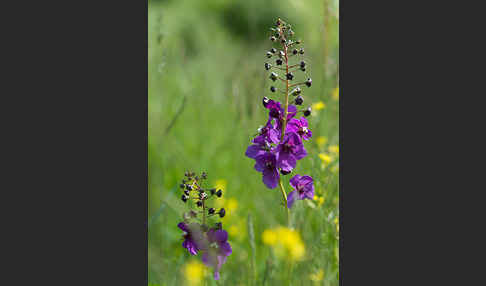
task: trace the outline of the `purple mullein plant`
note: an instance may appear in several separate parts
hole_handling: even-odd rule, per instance
[[[232,253],[232,249],[227,240],[228,236],[227,232],[223,230],[221,222],[209,223],[210,218],[215,217],[224,217],[226,213],[224,207],[218,210],[208,206],[209,200],[215,197],[220,198],[222,195],[222,190],[217,190],[213,188],[203,188],[202,183],[208,177],[204,171],[200,176],[196,176],[194,172],[185,172],[185,178],[180,185],[183,192],[181,200],[189,206],[190,210],[183,214],[183,221],[177,225],[183,232],[183,241],[182,246],[188,250],[191,255],[197,255],[200,251],[202,254],[202,260],[206,266],[214,267],[214,279],[219,280],[220,276],[219,272],[227,257]]]
[[[292,40],[293,32],[290,25],[279,18],[276,22],[276,26],[270,29],[275,33],[270,37],[271,42],[280,44],[279,48],[273,47],[266,54],[267,59],[276,58],[274,66],[268,62],[264,63],[265,70],[269,72],[269,79],[274,83],[283,83],[283,87],[279,88],[274,84],[269,88],[272,93],[278,91],[284,94],[281,102],[267,97],[263,98],[263,105],[268,111],[268,119],[266,125],[260,128],[251,145],[247,149],[244,155],[255,160],[255,169],[262,174],[262,179],[265,186],[271,189],[279,186],[284,200],[284,204],[287,208],[288,220],[290,225],[290,215],[289,210],[296,199],[312,199],[314,194],[313,179],[309,176],[296,175],[290,180],[290,184],[295,190],[290,193],[288,198],[282,182],[282,177],[291,173],[297,167],[297,161],[308,155],[304,147],[303,140],[310,140],[312,133],[308,125],[307,117],[312,113],[310,107],[300,110],[296,107],[303,104],[304,100],[301,87],[312,85],[312,80],[306,73],[308,63],[301,58],[304,54],[304,48],[297,49],[302,40]],[[304,79],[295,83],[298,72],[304,72]],[[289,104],[289,100],[291,96],[295,97],[295,105]],[[295,118],[301,112],[304,116],[299,119]],[[295,63],[290,62],[296,59]]]

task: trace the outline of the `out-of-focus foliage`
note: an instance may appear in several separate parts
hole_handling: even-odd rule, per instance
[[[338,2],[333,0],[286,1],[224,0],[167,0],[149,2],[148,42],[149,126],[149,282],[159,285],[262,285],[263,281],[269,285],[338,285],[338,236],[339,135],[338,44]],[[260,174],[253,169],[253,160],[243,156],[248,143],[267,115],[261,104],[262,96],[278,99],[278,94],[269,92],[270,83],[263,67],[266,52],[271,46],[269,29],[278,16],[292,24],[297,37],[304,41],[305,57],[313,82],[312,88],[303,88],[304,107],[314,105],[315,110],[308,121],[314,137],[304,145],[310,155],[300,162],[294,173],[312,175],[315,179],[316,195],[314,201],[298,201],[291,210],[293,231],[285,232],[286,216],[278,189],[270,190],[263,185]],[[227,215],[223,220],[223,226],[228,232],[233,251],[221,270],[221,281],[216,284],[210,270],[197,263],[201,257],[191,257],[182,246],[182,233],[176,224],[181,220],[185,205],[179,200],[181,192],[178,186],[187,169],[207,172],[210,185],[224,187],[223,199],[219,203],[227,209]],[[302,248],[296,247],[293,254],[300,259],[287,259],[279,253],[277,239],[272,246],[272,233],[288,233],[289,239],[297,239]],[[252,218],[255,248],[255,275],[253,275],[251,242],[247,223],[248,213]],[[283,179],[289,193],[288,176]],[[283,250],[293,251],[280,242]],[[189,272],[193,279],[188,279]]]

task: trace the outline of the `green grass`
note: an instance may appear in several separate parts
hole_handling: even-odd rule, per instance
[[[207,171],[210,185],[221,178],[228,183],[223,198],[237,200],[238,207],[222,222],[225,229],[234,228],[229,240],[233,248],[233,252],[221,269],[221,281],[215,282],[209,274],[205,285],[261,285],[265,276],[265,285],[313,285],[309,276],[323,269],[325,278],[315,285],[338,285],[338,232],[334,221],[338,214],[338,172],[332,170],[340,163],[336,155],[330,165],[322,168],[318,153],[327,153],[328,145],[339,145],[339,102],[331,96],[337,86],[338,36],[337,1],[235,1],[212,0],[208,1],[165,1],[149,3],[148,43],[149,123],[149,282],[158,285],[184,285],[185,279],[182,269],[193,258],[181,245],[181,233],[176,224],[181,221],[185,206],[179,199],[181,192],[177,187],[187,170]],[[281,17],[291,23],[298,38],[303,39],[313,85],[310,89],[303,88],[304,106],[321,101],[327,106],[309,118],[313,138],[305,144],[309,155],[298,163],[295,173],[312,175],[315,179],[316,195],[325,196],[325,202],[319,207],[316,202],[298,201],[291,211],[293,225],[305,244],[306,252],[304,260],[293,263],[290,273],[288,260],[278,258],[269,246],[262,243],[262,234],[264,230],[286,225],[286,214],[279,189],[268,190],[262,183],[261,174],[253,169],[254,162],[243,154],[257,128],[264,123],[267,114],[261,103],[263,95],[279,99],[269,92],[270,82],[264,69],[265,53],[271,46],[269,29],[276,17]],[[249,233],[248,215],[251,215],[254,235],[254,248]],[[315,139],[322,135],[329,140],[325,145],[319,147]],[[287,176],[283,182],[290,193]]]

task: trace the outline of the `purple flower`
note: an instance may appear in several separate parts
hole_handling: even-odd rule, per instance
[[[287,129],[290,132],[294,132],[300,135],[302,139],[307,140],[309,140],[312,136],[312,132],[308,128],[308,123],[306,118],[304,117],[303,117],[300,119],[293,118],[288,122]]]
[[[313,182],[313,178],[307,175],[301,176],[297,174],[290,180],[290,185],[295,189],[288,194],[287,207],[291,208],[295,200],[313,199],[314,195],[314,187]]]
[[[255,137],[252,142],[254,143],[247,148],[245,155],[250,158],[255,158],[259,155],[263,154],[271,148],[271,143],[277,144],[279,141],[279,132],[271,123],[272,119],[270,119],[264,127],[259,128],[259,136]]]
[[[226,262],[226,258],[232,253],[232,249],[230,245],[227,241],[228,235],[226,231],[219,229],[210,229],[207,233],[208,242],[208,246],[206,250],[202,256],[202,260],[206,266],[214,267],[214,279],[219,280],[220,276],[219,271],[222,265]]]
[[[188,250],[192,255],[196,255],[199,250],[203,249],[205,244],[202,231],[201,226],[196,223],[187,224],[182,222],[178,224],[179,228],[184,231],[183,237],[184,239],[182,246]]]
[[[277,167],[277,160],[276,155],[270,152],[266,152],[263,154],[261,154],[255,157],[256,163],[254,167],[258,172],[262,172],[263,176],[263,181],[266,186],[271,189],[275,188],[278,184],[279,177],[279,173]]]
[[[285,133],[284,140],[276,147],[277,155],[277,167],[282,169],[284,171],[288,172],[292,170],[296,165],[296,161],[302,159],[307,155],[307,151],[305,150],[300,136],[293,132]]]
[[[281,125],[284,117],[284,113],[285,111],[280,102],[269,100],[269,101],[266,106],[267,109],[269,109],[269,113],[270,119],[274,118],[278,119],[277,122],[277,129],[281,131]],[[287,121],[294,117],[296,115],[297,111],[297,107],[293,105],[289,105],[288,108]]]

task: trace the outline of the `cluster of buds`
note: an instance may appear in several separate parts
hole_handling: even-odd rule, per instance
[[[267,53],[267,58],[276,58],[275,65],[265,61],[264,68],[270,72],[269,78],[273,82],[269,90],[273,93],[279,90],[283,95],[282,103],[264,96],[262,105],[269,110],[269,116],[265,125],[259,128],[251,144],[247,149],[245,155],[255,160],[255,169],[262,174],[263,183],[271,190],[280,184],[288,209],[292,206],[293,202],[298,199],[312,199],[314,195],[313,179],[309,176],[297,174],[289,181],[294,190],[286,196],[281,183],[280,175],[289,175],[296,166],[297,160],[304,158],[307,154],[303,144],[303,140],[309,140],[312,136],[312,132],[308,128],[308,123],[306,119],[311,113],[311,107],[299,111],[297,107],[304,103],[301,86],[311,87],[312,79],[307,76],[307,64],[302,57],[305,53],[303,47],[297,48],[303,42],[299,40],[292,41],[294,34],[290,24],[278,19],[275,26],[271,29],[275,34],[270,37],[271,41],[279,44],[280,51],[273,46]],[[296,83],[292,83],[297,77],[293,74],[302,71],[307,79]],[[289,99],[293,95],[295,105],[289,105]],[[294,118],[301,111],[304,116],[299,119]],[[273,85],[276,81],[282,84],[280,88]],[[290,62],[300,57],[294,64]],[[282,72],[286,75],[283,77],[278,74]]]
[[[208,214],[206,215],[211,216],[218,213],[221,218],[225,216],[225,209],[221,208],[217,213],[214,208],[208,207],[207,200],[215,196],[219,198],[222,196],[222,189],[217,190],[214,188],[202,188],[202,182],[207,178],[207,174],[204,172],[202,172],[201,176],[196,176],[194,172],[186,172],[185,177],[179,187],[184,191],[180,199],[185,203],[191,200],[195,201],[196,207],[201,208],[203,213],[207,210]]]
[[[312,83],[312,79],[307,75],[307,63],[303,57],[305,51],[303,47],[299,47],[303,42],[299,39],[295,41],[291,39],[295,34],[290,24],[286,23],[280,19],[277,19],[276,26],[271,28],[271,30],[274,34],[269,38],[272,42],[281,44],[281,50],[277,50],[274,46],[266,53],[267,59],[275,58],[275,66],[268,62],[264,63],[265,70],[270,71],[269,77],[275,85],[270,86],[270,90],[272,93],[279,91],[282,93],[287,93],[295,97],[294,100],[295,105],[299,106],[303,104],[304,100],[300,86],[304,86],[311,87]],[[295,79],[295,75],[294,73],[300,71],[305,74],[305,80],[292,84],[288,83]],[[302,111],[307,118],[311,113],[311,108],[309,107]],[[286,83],[281,89],[275,86],[277,82]],[[290,63],[295,59],[297,59],[294,63]],[[289,92],[288,88],[294,88]]]
[[[222,222],[209,222],[212,218],[217,217],[221,218],[225,216],[226,212],[224,208],[216,209],[208,205],[210,199],[214,197],[220,198],[222,195],[222,190],[213,188],[203,188],[203,183],[207,178],[207,174],[203,171],[199,177],[193,172],[185,172],[185,177],[180,185],[183,192],[181,199],[184,203],[188,204],[189,210],[183,214],[183,222],[178,223],[178,227],[183,231],[183,241],[182,246],[188,250],[190,254],[195,255],[202,251],[202,260],[207,266],[214,267],[214,279],[219,280],[219,270],[226,259],[232,252],[231,246],[227,241],[228,235],[226,231],[222,229]]]

